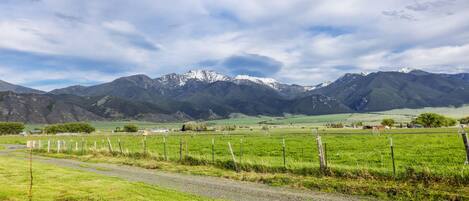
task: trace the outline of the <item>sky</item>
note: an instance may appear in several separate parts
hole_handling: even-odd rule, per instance
[[[262,77],[272,77],[281,82],[311,85],[334,80],[346,73],[351,73],[398,70],[405,67],[420,69],[432,72],[457,73],[469,71],[469,1],[461,0],[309,0],[136,0],[0,0],[0,79],[12,83],[48,91],[52,89],[73,85],[91,85],[110,81],[118,77],[136,74],[145,74],[154,78],[170,73],[183,73],[193,69],[212,70],[232,76],[243,74]]]

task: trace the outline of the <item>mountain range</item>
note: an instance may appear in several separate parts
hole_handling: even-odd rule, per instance
[[[74,121],[134,119],[152,121],[182,121],[202,119],[214,119],[225,118],[234,113],[241,113],[247,115],[266,115],[277,116],[287,114],[299,114],[312,115],[376,111],[400,108],[412,108],[446,106],[458,106],[469,103],[469,74],[439,74],[416,70],[405,69],[399,72],[377,72],[366,74],[346,74],[333,82],[328,82],[313,86],[305,86],[281,83],[271,78],[262,78],[243,75],[232,77],[208,70],[192,70],[183,74],[169,74],[154,79],[144,75],[135,75],[119,78],[111,82],[90,86],[72,86],[45,92],[0,81],[0,121],[19,121],[33,123],[52,123]]]

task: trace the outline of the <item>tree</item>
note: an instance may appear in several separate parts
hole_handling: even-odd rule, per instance
[[[22,132],[25,127],[23,123],[17,122],[0,122],[0,135],[13,134],[18,134]]]
[[[126,132],[136,132],[138,131],[138,127],[136,125],[132,124],[127,124],[129,125],[125,125],[123,128],[123,131]]]
[[[453,126],[456,124],[456,120],[452,119],[453,118],[446,117],[442,115],[434,113],[421,113],[416,119],[411,122],[414,124],[419,124],[427,128],[432,127],[452,126]]]
[[[469,116],[465,117],[459,120],[460,124],[469,124]]]
[[[392,127],[395,123],[396,122],[392,119],[383,119],[381,123],[381,125],[386,126]]]

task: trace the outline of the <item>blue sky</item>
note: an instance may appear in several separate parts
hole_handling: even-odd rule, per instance
[[[343,0],[339,1],[319,0],[176,0],[169,1],[149,0],[132,1],[128,0],[1,0],[0,5],[0,79],[13,83],[44,90],[48,90],[76,84],[88,85],[110,81],[118,77],[140,73],[155,77],[170,73],[182,73],[192,69],[208,69],[231,75],[246,74],[255,76],[272,77],[282,82],[309,85],[336,79],[344,73],[397,70],[404,67],[417,68],[433,72],[459,73],[469,71],[469,1],[465,0]]]

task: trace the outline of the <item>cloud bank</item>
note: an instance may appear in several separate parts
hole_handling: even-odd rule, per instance
[[[459,0],[422,0],[418,1],[388,0],[379,1],[361,0],[330,1],[324,0],[259,1],[231,0],[188,0],[162,1],[148,0],[134,1],[118,0],[114,1],[28,0],[5,0],[0,3],[0,79],[14,83],[45,90],[76,84],[93,84],[108,81],[119,76],[142,73],[155,77],[172,72],[181,73],[194,68],[205,68],[233,75],[242,74],[257,76],[268,76],[284,82],[310,85],[334,79],[347,72],[395,70],[405,67],[419,68],[427,71],[456,73],[469,71],[469,1]]]

